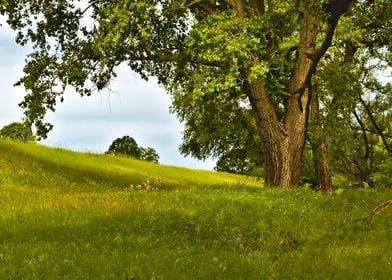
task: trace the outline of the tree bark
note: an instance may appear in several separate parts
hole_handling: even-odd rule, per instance
[[[265,161],[265,186],[291,187],[297,186],[299,182],[301,164],[309,115],[309,103],[312,93],[311,79],[316,70],[318,64],[331,44],[334,31],[340,17],[352,1],[345,0],[344,9],[331,10],[331,17],[328,22],[324,40],[320,48],[316,48],[318,24],[316,16],[319,3],[315,0],[301,0],[298,9],[301,13],[300,20],[300,28],[298,50],[298,57],[292,74],[286,85],[285,95],[287,95],[284,118],[281,120],[277,117],[275,109],[269,98],[264,85],[262,81],[252,81],[247,83],[247,94],[255,116],[258,129],[262,144],[263,153]],[[244,14],[242,0],[230,0],[230,5],[236,10],[238,18],[243,18]],[[243,75],[246,82],[253,64],[250,60],[245,67]]]
[[[333,186],[331,176],[330,166],[329,162],[327,145],[325,141],[321,141],[315,144],[312,148],[314,164],[315,174],[317,182],[317,189],[326,192],[333,192]]]
[[[317,90],[313,90],[313,94],[311,104],[311,118],[310,133],[308,133],[308,138],[312,148],[314,167],[315,175],[317,183],[317,189],[323,191],[328,192],[332,192],[333,190],[328,152],[328,145],[326,139],[327,139],[325,129],[321,124],[320,119],[320,111]]]
[[[283,119],[279,121],[275,110],[269,99],[263,83],[259,81],[255,81],[249,84],[248,95],[256,120],[257,125],[262,142],[262,146],[265,163],[265,186],[291,187],[299,185],[301,163],[305,140],[305,135],[309,111],[309,100],[310,94],[308,86],[310,72],[313,71],[316,62],[311,59],[316,52],[317,21],[311,12],[304,13],[301,21],[299,46],[298,51],[298,58],[292,75],[290,79],[287,83],[287,93],[288,97],[285,106],[285,114]],[[312,9],[315,2],[311,1],[307,1],[308,5],[305,9]],[[246,77],[250,71],[246,71]]]
[[[299,118],[296,116],[299,114],[305,115],[305,112],[300,113],[295,99],[290,103],[297,106],[297,109],[293,109],[291,114],[287,115],[292,124],[296,118],[297,126],[293,127],[289,130],[284,123],[280,122],[262,84],[258,82],[256,82],[249,85],[249,99],[256,117],[256,121],[260,136],[262,140],[262,147],[265,160],[265,185],[269,186],[290,187],[298,185],[301,159],[303,150],[305,125],[305,117]]]

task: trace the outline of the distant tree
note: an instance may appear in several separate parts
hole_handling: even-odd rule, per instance
[[[35,138],[30,127],[23,123],[19,122],[13,122],[8,125],[4,126],[0,131],[0,137],[8,139],[21,141],[26,142],[31,141],[35,141]]]
[[[145,148],[141,147],[140,146],[141,155],[140,159],[151,162],[156,162],[156,164],[159,160],[159,156],[155,150],[156,149],[154,149],[150,147]]]
[[[110,146],[107,152],[105,153],[109,154],[124,155],[133,157],[139,159],[141,156],[141,152],[136,142],[132,137],[128,136],[123,136],[123,137],[115,139]]]
[[[110,146],[106,154],[110,154],[130,156],[139,159],[152,162],[158,162],[159,156],[153,148],[149,147],[145,148],[143,147],[139,147],[136,141],[132,137],[128,136],[123,136],[123,137],[115,139]]]

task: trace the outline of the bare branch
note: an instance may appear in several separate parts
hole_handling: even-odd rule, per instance
[[[388,200],[380,204],[372,210],[372,212],[368,214],[368,215],[363,218],[362,219],[362,220],[366,220],[370,218],[372,218],[377,214],[381,212],[386,210],[388,207],[392,205],[392,199],[390,200]]]

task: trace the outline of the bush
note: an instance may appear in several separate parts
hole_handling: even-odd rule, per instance
[[[21,141],[26,142],[31,141],[35,141],[35,138],[30,127],[23,123],[18,122],[14,122],[10,124],[3,127],[0,131],[0,137],[2,138]]]

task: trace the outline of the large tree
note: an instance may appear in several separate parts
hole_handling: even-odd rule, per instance
[[[51,127],[43,120],[47,109],[54,110],[56,101],[63,98],[64,89],[71,84],[81,95],[90,95],[94,90],[106,87],[115,73],[115,67],[124,62],[143,77],[156,76],[161,84],[173,95],[174,103],[173,109],[185,123],[187,130],[191,129],[192,111],[197,110],[203,115],[211,108],[217,112],[217,117],[225,115],[235,117],[235,113],[249,107],[253,111],[265,163],[265,184],[271,186],[291,187],[298,184],[311,96],[311,81],[319,63],[332,43],[335,29],[340,19],[353,4],[354,0],[299,0],[295,1],[265,0],[102,0],[78,1],[66,0],[1,0],[0,13],[6,16],[11,27],[19,31],[17,41],[22,44],[31,41],[35,51],[29,56],[25,69],[25,76],[19,81],[29,91],[21,105],[25,108],[27,121],[35,124],[43,137]],[[374,1],[355,1],[362,6]]]

